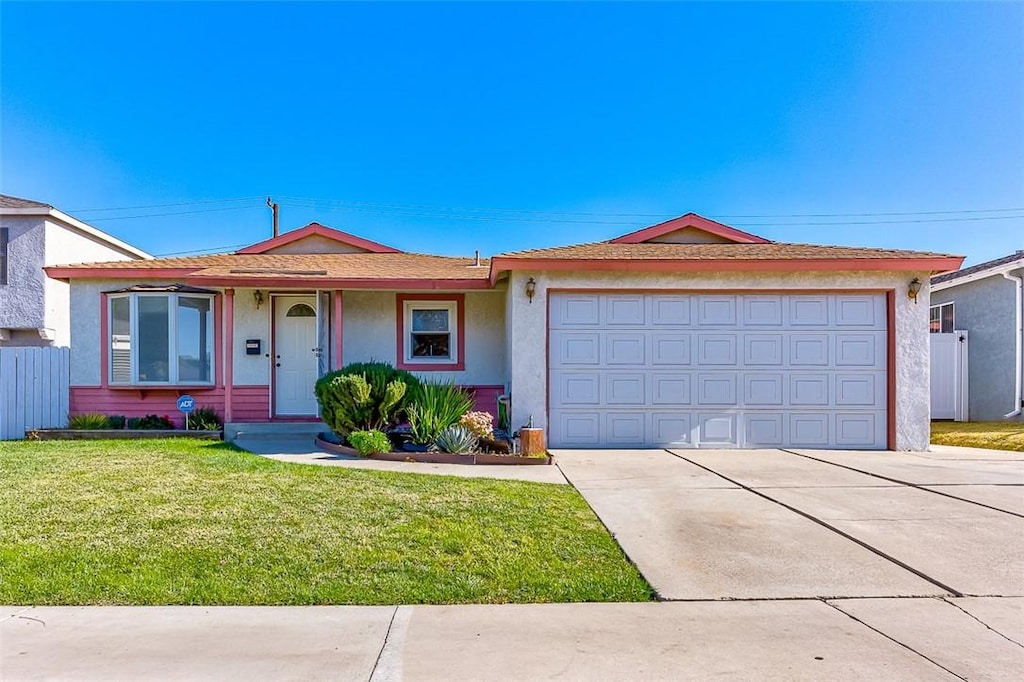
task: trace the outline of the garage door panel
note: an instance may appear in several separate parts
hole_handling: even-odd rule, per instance
[[[609,366],[624,365],[646,365],[646,355],[647,335],[643,332],[610,332],[603,335],[604,343],[604,363]]]
[[[819,413],[790,413],[789,418],[789,435],[788,442],[795,446],[826,447],[830,444],[831,422],[831,415],[824,412]]]
[[[691,389],[692,385],[692,375],[688,373],[657,372],[651,374],[650,382],[651,386],[651,404],[656,405],[689,405],[692,401]]]
[[[550,382],[551,404],[561,406],[596,406],[601,404],[601,386],[602,374],[596,371],[584,372],[559,371],[552,373],[552,381]]]
[[[641,295],[606,295],[603,300],[603,323],[608,326],[646,326],[646,316],[645,312],[646,304],[645,297]]]
[[[692,364],[692,336],[686,333],[654,332],[651,336],[651,364],[657,366],[680,366]]]
[[[596,366],[600,365],[601,334],[597,332],[571,331],[552,331],[550,345],[552,366]]]
[[[780,327],[783,322],[783,305],[781,296],[744,296],[742,305],[743,315],[742,322],[745,327]]]
[[[610,405],[630,405],[643,406],[646,402],[646,391],[645,387],[647,374],[643,373],[606,373],[604,379],[603,403]]]
[[[775,334],[745,334],[743,338],[744,351],[743,356],[743,363],[748,366],[782,366],[785,353],[785,339],[782,333]]]
[[[656,326],[689,326],[691,322],[691,313],[692,297],[685,295],[651,295],[651,325]]]
[[[735,366],[737,362],[737,356],[738,334],[714,334],[702,333],[697,336],[698,342],[697,363],[704,366],[718,365],[725,366]]]
[[[743,447],[781,447],[786,443],[785,429],[785,421],[783,413],[749,413],[742,416],[743,432]]]
[[[704,414],[699,416],[699,445],[711,447],[738,447],[737,432],[737,415],[733,414],[719,413],[721,414]]]
[[[712,374],[697,374],[697,405],[706,406],[733,406],[737,404],[737,378],[735,374],[727,373],[716,373]]]
[[[551,445],[557,447],[732,447],[885,448],[887,435],[887,314],[884,294],[638,294],[630,292],[579,295],[553,293],[551,301],[549,392]]]
[[[651,437],[649,445],[666,447],[667,446],[693,447],[695,443],[692,416],[689,412],[674,412],[651,412],[651,427],[649,432]]]
[[[698,326],[734,326],[737,322],[737,296],[712,295],[702,295],[697,298],[698,304]]]
[[[775,406],[784,406],[786,393],[784,378],[781,373],[745,373],[743,377],[743,384],[742,405],[754,407]]]
[[[646,424],[646,414],[642,412],[613,412],[604,413],[604,441],[610,445],[622,447],[629,446],[644,446],[647,431]]]

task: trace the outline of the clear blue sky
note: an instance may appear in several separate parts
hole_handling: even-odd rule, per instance
[[[927,249],[967,255],[969,264],[1024,249],[1024,3],[798,4],[513,4],[1,3],[0,12],[0,192],[46,201],[155,254],[238,246],[270,236],[266,194],[279,198],[283,229],[317,221],[408,250],[467,255],[605,239],[691,210],[776,240]]]

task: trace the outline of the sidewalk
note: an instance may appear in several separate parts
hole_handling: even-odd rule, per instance
[[[1024,599],[975,598],[969,599],[776,600],[615,604],[493,605],[378,607],[6,607],[0,622],[0,676],[5,680],[215,679],[396,681],[401,680],[669,680],[710,678],[795,680],[1014,678],[1024,669]]]

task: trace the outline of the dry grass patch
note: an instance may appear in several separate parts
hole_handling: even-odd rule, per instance
[[[1004,421],[1006,422],[931,422],[931,443],[942,445],[961,446],[1024,452],[1024,423]]]

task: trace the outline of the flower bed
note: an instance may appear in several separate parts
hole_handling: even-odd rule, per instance
[[[457,454],[435,451],[418,452],[396,451],[378,453],[363,457],[354,448],[336,443],[328,434],[320,433],[316,438],[316,443],[319,448],[329,453],[366,459],[389,461],[433,463],[496,465],[547,465],[553,463],[553,457],[548,455],[542,457],[481,453]]]

